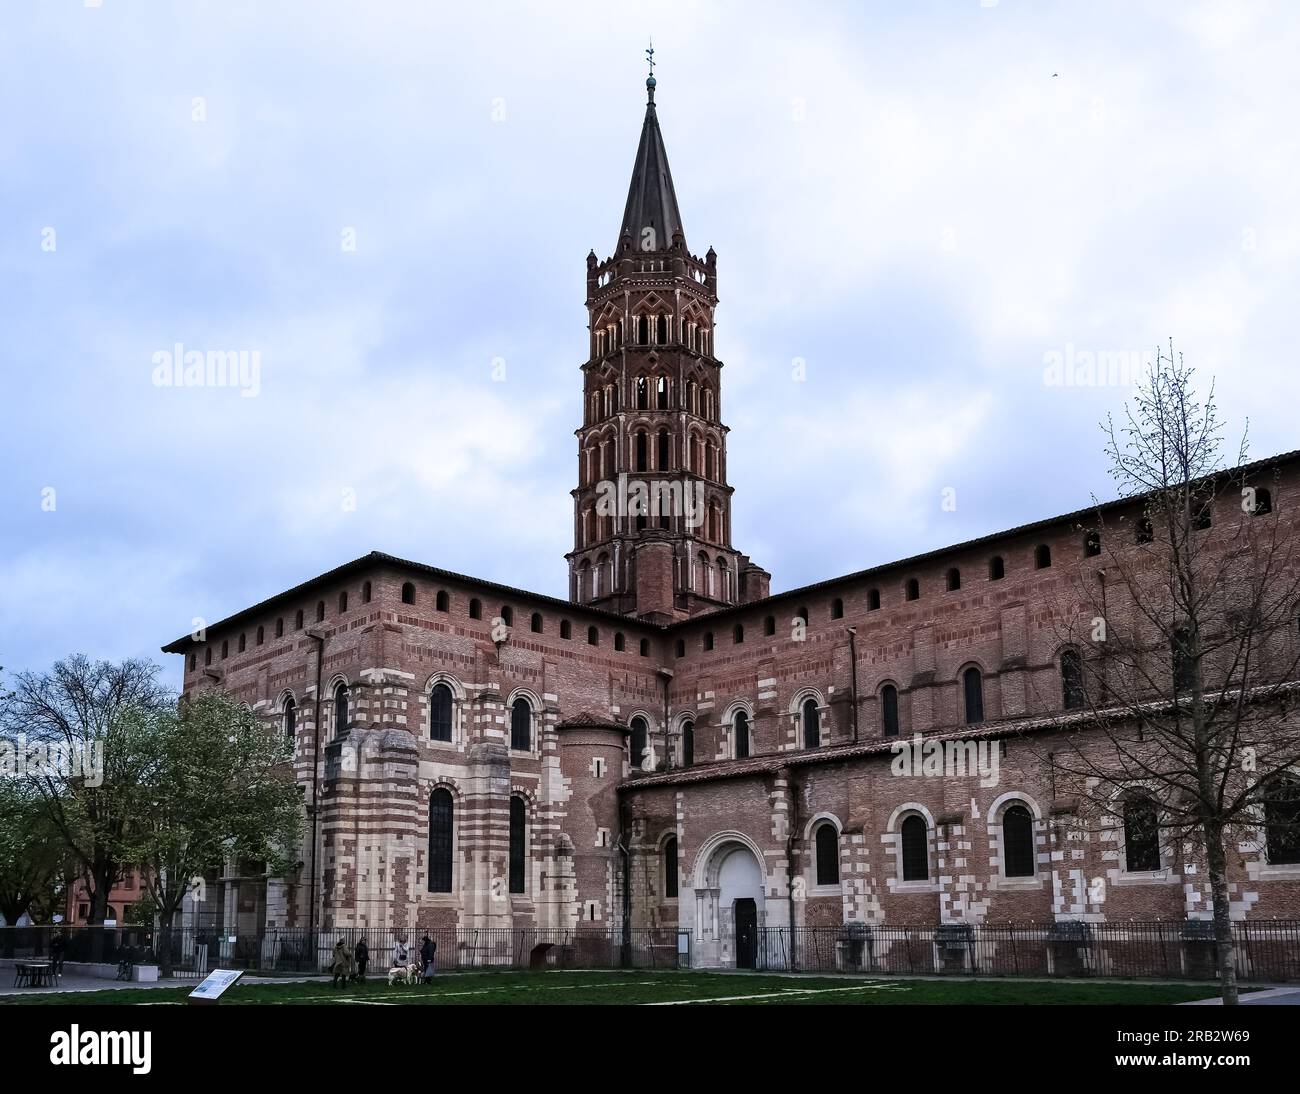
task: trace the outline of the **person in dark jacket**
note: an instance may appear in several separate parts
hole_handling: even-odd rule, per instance
[[[356,978],[357,982],[364,982],[369,960],[369,955],[368,946],[363,936],[357,943],[355,949],[355,960],[357,969]]]
[[[52,964],[52,970],[56,975],[62,973],[64,956],[66,948],[66,939],[61,930],[52,937],[50,944],[50,949]]]
[[[435,958],[436,944],[426,933],[422,940],[420,952],[424,983],[431,983],[435,973]]]

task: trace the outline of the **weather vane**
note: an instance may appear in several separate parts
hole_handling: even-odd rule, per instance
[[[650,70],[649,74],[652,78],[654,65],[655,67],[653,42],[651,37],[649,46],[645,51]]]

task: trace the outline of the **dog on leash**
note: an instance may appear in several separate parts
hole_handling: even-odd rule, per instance
[[[411,964],[395,966],[390,969],[388,975],[388,983],[390,987],[400,983],[414,985],[420,983],[420,969],[418,964],[412,963]]]

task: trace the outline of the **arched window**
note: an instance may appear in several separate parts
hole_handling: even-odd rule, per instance
[[[614,648],[616,652],[623,652],[625,649],[625,637],[623,632],[616,632],[614,638]]]
[[[296,741],[296,703],[292,696],[286,696],[282,710],[282,722],[285,739],[292,743]]]
[[[325,620],[325,604],[323,600],[318,601],[316,612],[316,621],[319,622]]]
[[[657,466],[659,470],[664,470],[669,469],[670,459],[670,436],[668,430],[660,430],[657,435]]]
[[[571,622],[568,620],[562,620],[560,626],[560,637],[565,640],[571,640],[572,632]]]
[[[989,562],[989,580],[994,581],[1003,579],[1005,575],[1005,566],[1003,557],[999,555],[991,558]]]
[[[1084,553],[1085,557],[1094,557],[1101,555],[1101,539],[1100,532],[1095,530],[1090,530],[1085,534],[1084,541]]]
[[[815,832],[815,883],[819,886],[831,886],[839,884],[839,852],[838,833],[833,824],[827,822],[819,825]]]
[[[905,594],[905,599],[909,601],[914,601],[919,599],[920,592],[918,579],[914,578],[907,579]]]
[[[342,736],[347,733],[349,724],[349,695],[347,685],[341,682],[334,688],[334,708],[335,736]]]
[[[238,652],[242,653],[246,651],[246,635],[242,632],[238,639]]]
[[[454,807],[452,793],[444,787],[438,787],[431,792],[429,807],[428,879],[428,891],[435,893],[449,893],[453,891],[454,821]]]
[[[401,603],[409,605],[415,605],[415,587],[413,583],[407,582],[401,586]]]
[[[1177,628],[1171,636],[1172,670],[1174,687],[1178,691],[1188,691],[1194,686],[1194,662],[1191,633],[1188,628]]]
[[[881,690],[881,704],[882,734],[887,737],[897,737],[899,733],[898,689],[892,684],[886,684]]]
[[[229,654],[229,640],[223,640],[221,650],[221,656],[223,660],[228,658]]]
[[[664,896],[669,899],[677,898],[679,891],[679,871],[677,842],[676,837],[670,837],[664,841],[663,848]]]
[[[449,611],[449,595],[447,591],[443,590],[439,590],[436,594],[435,601],[435,609],[436,611],[445,613]]]
[[[1266,488],[1261,487],[1255,488],[1254,501],[1254,506],[1251,512],[1252,517],[1267,514],[1272,512],[1271,492]]]
[[[773,636],[776,632],[776,623],[775,616],[770,615],[764,618],[764,636]]]
[[[1138,544],[1143,544],[1152,543],[1154,539],[1154,531],[1153,524],[1150,518],[1146,516],[1139,518],[1135,527],[1135,539]]]
[[[682,732],[682,760],[683,766],[691,766],[693,762],[694,730],[694,723],[691,721],[687,721],[683,723]]]
[[[733,738],[735,758],[740,759],[748,758],[750,754],[750,731],[748,714],[743,710],[736,713],[733,720]]]
[[[1300,780],[1280,776],[1270,782],[1263,797],[1267,862],[1274,865],[1300,864]]]
[[[1042,569],[1051,567],[1051,555],[1050,546],[1046,544],[1040,544],[1035,547],[1034,556],[1036,569]]]
[[[302,609],[297,609],[295,616],[295,630],[302,630],[304,626],[304,613]]]
[[[587,640],[589,645],[595,646],[599,646],[599,632],[597,626],[590,626],[588,629]]]
[[[1076,650],[1067,650],[1062,653],[1060,662],[1063,693],[1063,705],[1066,710],[1082,709],[1085,704],[1085,697],[1082,664],[1080,656]]]
[[[702,640],[702,648],[706,651],[712,651],[714,648],[714,636],[712,631],[704,633]]]
[[[521,697],[516,699],[512,705],[511,716],[511,749],[518,751],[532,751],[532,709],[527,699]]]
[[[544,628],[543,623],[543,618],[541,613],[533,612],[530,618],[530,629],[532,633],[543,633]]]
[[[639,655],[642,657],[648,657],[650,650],[649,640],[644,638],[639,641]]]
[[[819,747],[821,742],[818,704],[815,699],[810,697],[802,705],[803,747],[810,749]]]
[[[638,430],[635,435],[635,471],[644,472],[648,470],[648,439],[645,430]]]
[[[1158,809],[1153,798],[1149,794],[1140,793],[1129,796],[1124,802],[1123,815],[1126,870],[1132,872],[1155,871],[1160,869]]]
[[[637,409],[648,409],[648,385],[645,377],[638,377],[636,381],[636,405]],[[644,322],[644,316],[641,321]]]
[[[901,834],[902,881],[928,881],[928,833],[925,819],[917,814],[910,814],[901,823]]]
[[[472,598],[469,603],[469,618],[477,620],[481,620],[482,616],[482,610],[481,601],[477,598]]]
[[[971,725],[982,723],[984,719],[984,703],[982,681],[982,677],[979,669],[972,666],[963,672],[964,711],[966,724]]]
[[[678,658],[684,657],[686,652],[685,645],[685,640],[679,639],[676,644],[676,651],[675,656]]]
[[[188,660],[188,667],[190,672],[196,671],[197,663],[197,654],[191,653]]]
[[[284,621],[282,617],[276,619],[275,630],[275,638],[282,638],[284,633]]]
[[[834,598],[831,605],[831,619],[839,619],[843,618],[844,612],[844,607],[842,598]]]
[[[433,741],[451,742],[453,738],[453,695],[450,687],[445,683],[440,682],[431,689],[429,701],[430,715],[430,736]]]
[[[733,628],[733,644],[743,644],[744,640],[744,628],[742,624],[736,624]]]
[[[648,728],[645,718],[636,715],[630,722],[630,763],[632,770],[641,770],[648,742]]]
[[[509,827],[509,893],[524,893],[526,889],[526,806],[522,797],[512,796],[510,800]]]
[[[372,599],[372,585],[370,581],[365,581],[362,586],[361,597],[363,603],[369,603]]]
[[[212,659],[212,649],[210,646],[205,649],[205,656],[204,660],[205,666],[211,665]]]
[[[1033,824],[1032,814],[1024,805],[1014,804],[1005,810],[1002,818],[1003,862],[1005,877],[1031,877],[1036,874]]]
[[[500,617],[503,623],[509,627],[513,627],[513,609],[509,606],[502,606],[500,613]]]
[[[946,576],[946,587],[948,591],[955,591],[960,589],[961,585],[961,578],[959,568],[953,567],[948,569]]]
[[[344,591],[339,594],[338,603],[338,610],[339,614],[345,614],[348,608],[348,595],[346,591]]]
[[[795,618],[800,621],[805,628],[807,627],[809,620],[809,615],[807,607],[799,607],[795,613]]]
[[[873,588],[868,591],[868,610],[874,611],[879,609],[881,605],[880,594],[878,588]]]
[[[256,631],[256,637],[255,641],[256,645],[260,646],[264,644],[264,626],[259,625]]]

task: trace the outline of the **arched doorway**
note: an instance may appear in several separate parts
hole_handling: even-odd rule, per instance
[[[755,968],[759,962],[759,932],[765,921],[764,875],[759,854],[750,841],[744,836],[727,834],[715,837],[701,853],[695,879],[696,959],[701,966]]]

